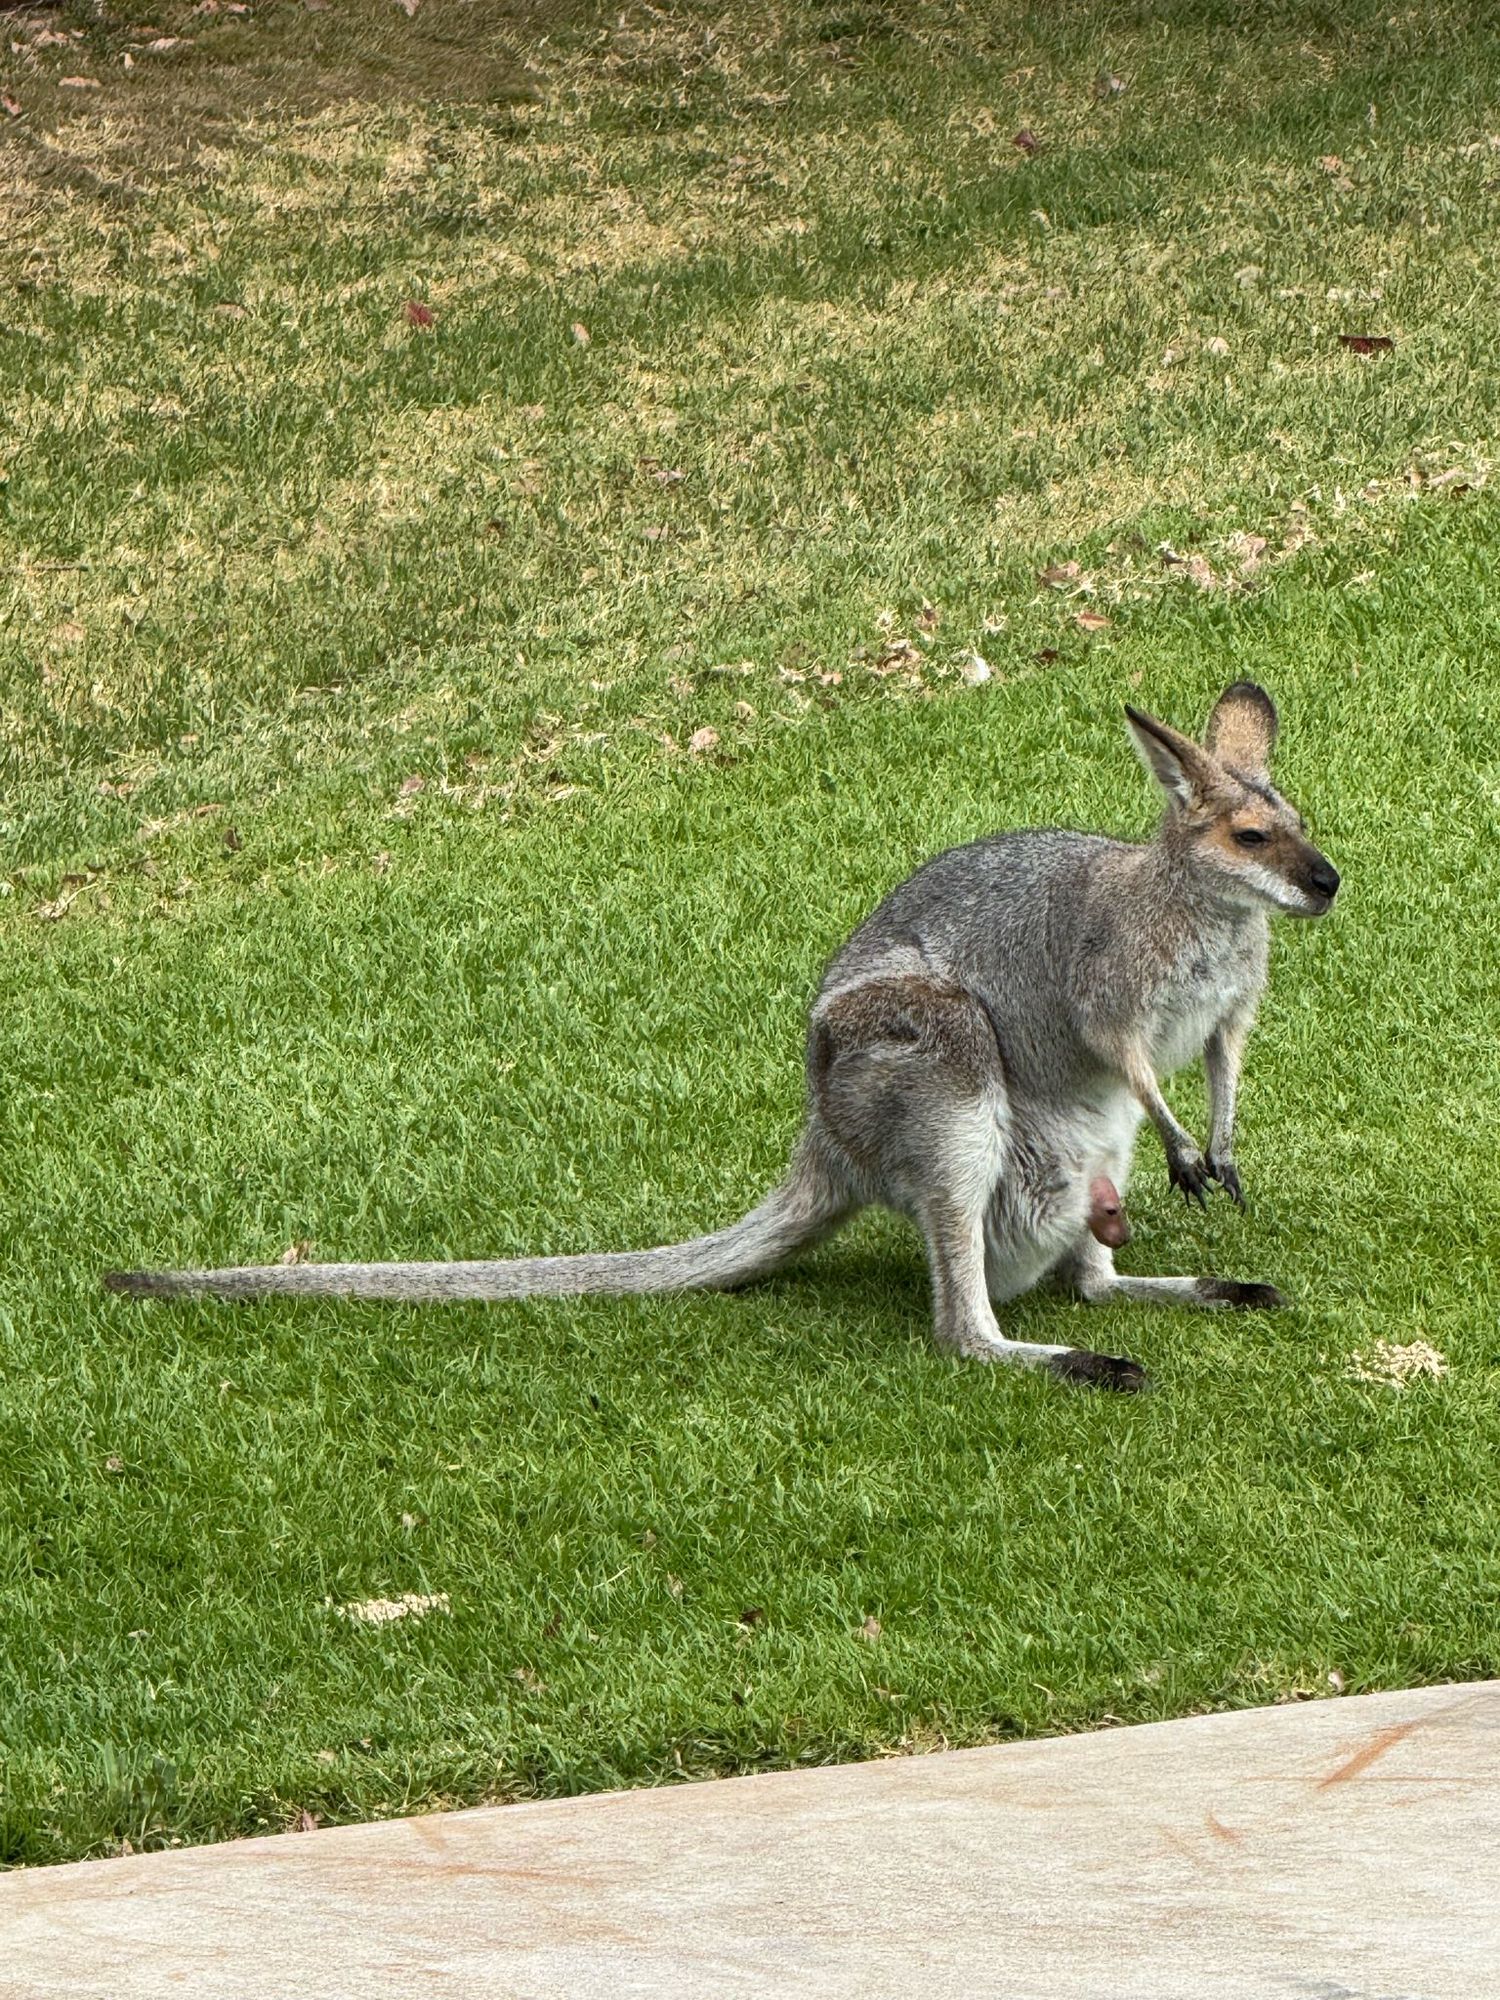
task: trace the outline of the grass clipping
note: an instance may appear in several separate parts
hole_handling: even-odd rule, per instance
[[[1444,1356],[1430,1344],[1419,1340],[1404,1345],[1380,1339],[1369,1351],[1351,1356],[1348,1372],[1351,1379],[1400,1390],[1421,1378],[1441,1378],[1448,1373],[1448,1364]]]

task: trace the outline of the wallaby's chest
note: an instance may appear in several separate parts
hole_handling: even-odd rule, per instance
[[[1147,1031],[1152,1063],[1159,1072],[1170,1072],[1196,1059],[1210,1036],[1228,1017],[1240,1011],[1259,989],[1261,977],[1254,950],[1243,946],[1190,952],[1166,971],[1152,1000]]]

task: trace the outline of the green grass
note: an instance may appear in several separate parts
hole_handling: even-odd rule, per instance
[[[1463,9],[842,7],[557,11],[543,36],[498,7],[194,15],[172,0],[152,54],[127,17],[66,16],[82,38],[6,57],[0,310],[0,698],[4,698],[0,1374],[3,1854],[29,1862],[411,1809],[840,1758],[1500,1670],[1494,988],[1500,704],[1496,673],[1497,37]],[[1348,883],[1329,923],[1283,931],[1247,1073],[1241,1162],[1252,1209],[1185,1215],[1143,1142],[1131,1265],[1274,1279],[1297,1309],[1244,1320],[1024,1300],[1010,1328],[1139,1355],[1159,1393],[1122,1403],[936,1357],[916,1241],[870,1217],[773,1286],[738,1297],[458,1310],[135,1308],[100,1291],[106,1265],[271,1259],[299,1240],[340,1258],[631,1246],[731,1219],[777,1175],[798,1121],[801,1015],[823,959],[876,897],[933,848],[999,825],[1055,821],[1144,833],[1152,807],[1119,724],[1123,697],[1189,724],[1240,674],[1272,686],[1285,719],[1280,774]],[[1449,1374],[1396,1392],[1349,1376],[1378,1339],[1439,1347]],[[447,1593],[447,1612],[367,1629],[331,1606],[401,1592]],[[1360,359],[1338,333],[1389,333],[1393,351]]]

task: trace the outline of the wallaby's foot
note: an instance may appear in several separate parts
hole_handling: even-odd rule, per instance
[[[1200,1302],[1206,1306],[1248,1310],[1275,1310],[1285,1308],[1290,1302],[1275,1286],[1266,1283],[1201,1277],[1196,1282]]]
[[[1150,1386],[1146,1372],[1137,1362],[1126,1357],[1112,1356],[1085,1349],[1066,1349],[1048,1363],[1049,1370],[1061,1381],[1124,1393],[1140,1392]]]
[[[1205,1167],[1208,1174],[1225,1192],[1239,1210],[1244,1211],[1245,1203],[1241,1184],[1234,1162],[1228,1158],[1219,1159],[1210,1154],[1205,1161]]]
[[[1206,1208],[1206,1194],[1214,1178],[1202,1154],[1194,1149],[1170,1152],[1167,1161],[1170,1184],[1181,1191],[1186,1202],[1197,1201],[1200,1206]]]

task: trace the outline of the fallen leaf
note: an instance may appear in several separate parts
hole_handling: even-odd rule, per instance
[[[1335,1668],[1330,1671],[1327,1676],[1328,1684],[1337,1693],[1343,1693],[1346,1685],[1345,1678],[1341,1671]]]
[[[246,317],[247,310],[242,304],[231,301],[225,301],[214,304],[212,310],[215,314],[226,319],[235,320],[240,320]]]
[[[694,754],[706,754],[717,747],[720,739],[717,731],[711,727],[706,726],[695,731],[689,739],[687,748]]]
[[[97,89],[101,87],[99,80],[94,78],[83,76],[72,76],[59,78],[59,87],[79,89]]]
[[[0,93],[0,111],[12,118],[17,118],[23,115],[23,107],[17,99],[8,93]]]
[[[1059,658],[1059,650],[1054,647],[1044,647],[1033,653],[1032,657],[1035,662],[1041,664],[1051,664]]]
[[[1090,633],[1102,631],[1109,628],[1112,622],[1108,616],[1099,612],[1090,610],[1082,610],[1075,614],[1075,623],[1083,630]]]
[[[430,307],[421,302],[408,299],[405,304],[404,311],[407,323],[414,328],[425,330],[433,328],[436,323],[436,316]]]
[[[1262,562],[1267,545],[1266,538],[1252,533],[1238,532],[1230,538],[1229,546],[1243,574],[1252,573]]]
[[[1081,574],[1080,565],[1075,561],[1070,560],[1059,564],[1051,565],[1037,573],[1037,581],[1046,586],[1059,589],[1078,580]]]
[[[1355,354],[1366,355],[1393,350],[1395,342],[1392,337],[1384,335],[1366,335],[1342,333],[1337,336],[1339,344]]]
[[[742,1611],[738,1621],[741,1626],[750,1630],[764,1624],[766,1615],[762,1607],[756,1606],[751,1606]]]
[[[1228,341],[1218,335],[1205,342],[1205,352],[1216,357],[1226,356],[1230,350]]]
[[[241,851],[243,846],[242,837],[234,826],[230,826],[225,829],[223,837],[223,844],[226,851],[230,853],[237,853]]]
[[[580,346],[586,346],[590,344],[591,338],[588,328],[581,322],[574,322],[570,329],[573,340]]]
[[[512,1670],[512,1678],[532,1692],[543,1693],[547,1692],[547,1684],[531,1667],[523,1666]]]
[[[337,1763],[337,1752],[331,1749],[320,1749],[315,1754],[315,1761],[322,1766],[331,1766]]]
[[[1117,74],[1102,69],[1095,78],[1092,88],[1092,95],[1096,101],[1104,102],[1123,93],[1126,87],[1124,80]]]
[[[991,665],[977,652],[970,652],[961,663],[959,668],[960,676],[967,685],[976,686],[988,681],[992,674]]]
[[[935,606],[924,600],[916,622],[922,631],[930,633],[936,631],[941,621],[941,614]]]
[[[105,1470],[117,1474],[124,1472],[124,1463],[122,1458],[117,1454],[112,1453],[107,1456],[104,1462]]]
[[[149,52],[164,52],[178,46],[183,38],[175,36],[161,36],[151,41],[147,46]]]
[[[422,0],[395,0],[395,3],[409,19],[413,17],[420,7]]]
[[[1258,283],[1263,274],[1263,267],[1253,264],[1247,264],[1236,271],[1235,276],[1236,283],[1243,289],[1250,289]]]
[[[316,1830],[319,1824],[317,1817],[309,1809],[303,1808],[296,1814],[290,1829],[295,1832],[308,1832]]]
[[[372,860],[372,868],[376,874],[383,875],[388,872],[392,864],[392,853],[388,850],[383,850],[376,853]]]
[[[278,1263],[283,1266],[297,1265],[309,1261],[313,1247],[312,1241],[307,1239],[299,1239],[290,1244],[279,1256]]]
[[[865,1618],[859,1630],[859,1635],[868,1641],[873,1642],[881,1636],[882,1628],[880,1621],[875,1616],[871,1615]]]
[[[1318,164],[1323,171],[1332,174],[1342,172],[1344,167],[1342,159],[1336,155],[1327,155],[1319,157]]]
[[[1030,128],[1023,128],[1012,137],[1012,146],[1029,158],[1033,156],[1039,151],[1040,142],[1036,134]]]
[[[426,789],[427,781],[425,777],[416,774],[412,774],[403,779],[399,787],[399,795],[404,796],[411,796],[421,793]]]

